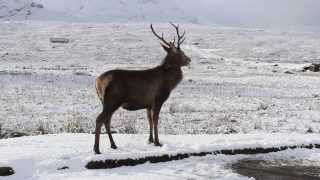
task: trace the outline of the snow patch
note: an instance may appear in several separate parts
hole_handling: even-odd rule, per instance
[[[146,143],[148,135],[127,135],[115,134],[114,137],[119,149],[115,150],[108,148],[107,135],[102,135],[101,140],[101,145],[102,155],[94,155],[92,150],[94,135],[86,134],[62,134],[22,137],[18,138],[4,139],[0,140],[0,166],[11,166],[16,172],[16,174],[5,178],[9,180],[19,180],[27,177],[31,180],[42,179],[60,179],[63,177],[66,179],[87,179],[90,177],[94,179],[114,177],[119,178],[135,177],[134,178],[142,177],[146,178],[162,172],[156,179],[166,179],[167,166],[177,166],[173,169],[180,170],[187,177],[203,177],[199,174],[214,175],[226,180],[231,176],[240,178],[241,176],[234,174],[229,170],[225,168],[227,164],[236,160],[247,157],[243,155],[235,156],[227,156],[223,155],[200,157],[198,158],[192,157],[186,160],[165,163],[161,163],[157,165],[146,164],[134,167],[124,167],[112,170],[105,171],[94,171],[86,170],[85,166],[87,162],[92,160],[111,159],[136,158],[143,157],[147,155],[173,154],[187,152],[193,152],[212,151],[222,149],[231,149],[263,147],[265,148],[306,144],[320,144],[320,138],[318,134],[284,134],[278,133],[276,134],[248,134],[226,135],[190,135],[168,136],[160,135],[160,139],[164,145],[160,148]],[[284,157],[291,157],[290,154],[297,154],[296,158],[304,157],[305,152],[313,152],[313,157],[319,156],[320,150],[288,150],[278,155],[275,153],[270,153],[273,155],[258,155],[258,157],[270,158],[275,156],[279,158]],[[205,166],[208,162],[208,171],[202,171],[201,165]],[[69,169],[63,170],[57,169],[68,165]],[[315,159],[308,156],[312,163],[315,164]],[[181,176],[171,178],[173,179],[181,179]],[[181,163],[185,165],[184,168],[180,167]],[[194,163],[200,163],[196,167]],[[175,174],[173,171],[168,174]],[[134,174],[130,173],[132,171],[136,172]],[[122,174],[118,174],[121,170]]]

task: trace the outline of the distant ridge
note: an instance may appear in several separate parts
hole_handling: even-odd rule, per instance
[[[103,22],[167,22],[172,21],[180,23],[211,24],[226,26],[250,28],[276,29],[312,31],[320,31],[320,23],[318,20],[320,16],[320,1],[316,0],[270,0],[268,1],[262,0],[164,0],[0,0],[0,20],[41,20],[60,21]]]

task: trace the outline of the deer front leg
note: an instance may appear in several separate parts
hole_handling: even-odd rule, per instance
[[[155,140],[154,142],[155,146],[162,146],[162,144],[160,144],[158,136],[158,120],[161,107],[161,105],[157,105],[159,106],[155,106],[152,111],[153,113],[153,124],[154,128]]]
[[[152,111],[149,107],[147,110],[147,117],[149,122],[149,126],[150,132],[148,141],[149,143],[153,143],[154,142],[153,137],[153,121],[152,117],[153,119],[152,115]]]

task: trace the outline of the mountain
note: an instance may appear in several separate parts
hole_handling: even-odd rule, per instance
[[[107,22],[137,22],[141,21],[148,22],[166,22],[171,21],[188,23],[215,24],[227,26],[275,29],[300,30],[320,30],[320,23],[318,20],[320,17],[320,1],[316,0],[253,0],[0,0],[0,19],[5,20],[22,20],[26,19],[37,20],[72,21]]]
[[[0,0],[0,18],[6,20],[23,20],[27,19],[38,20],[53,20],[76,21],[106,22],[123,21],[163,21],[167,22],[169,19],[173,21],[192,22],[196,22],[197,18],[188,12],[186,7],[181,7],[179,0],[123,0],[67,0],[69,1],[61,0]]]

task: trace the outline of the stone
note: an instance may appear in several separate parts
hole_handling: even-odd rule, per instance
[[[313,133],[313,131],[310,127],[306,132],[307,133]]]
[[[50,38],[50,42],[53,43],[69,43],[69,39],[65,38]]]
[[[308,70],[312,72],[319,72],[320,70],[320,64],[316,64],[312,63],[311,65],[303,67],[303,71],[307,71]]]
[[[309,68],[309,71],[315,72],[319,72],[320,70],[320,64],[311,64]]]
[[[68,166],[64,166],[56,169],[59,170],[65,170],[70,168]]]
[[[294,73],[290,71],[286,71],[283,73],[290,74],[294,74]]]
[[[10,167],[0,167],[0,176],[9,176],[14,174],[15,173],[13,169]]]
[[[34,2],[33,1],[30,5],[31,7],[36,8],[40,8],[41,9],[45,7],[42,5],[42,4]]]

